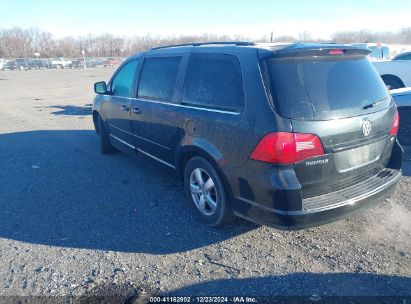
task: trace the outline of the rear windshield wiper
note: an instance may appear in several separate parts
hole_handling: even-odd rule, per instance
[[[363,107],[361,108],[364,110],[375,107],[380,103],[388,98],[389,97],[385,97],[381,99],[370,104],[366,105]]]

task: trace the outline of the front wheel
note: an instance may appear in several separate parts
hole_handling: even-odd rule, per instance
[[[107,131],[103,121],[101,117],[99,117],[99,124],[98,129],[100,137],[100,148],[102,153],[105,154],[111,154],[115,152],[116,150],[112,145],[110,141],[109,135]]]
[[[185,191],[196,214],[203,222],[212,227],[222,226],[223,225],[232,222],[234,218],[223,183],[217,171],[208,161],[201,157],[194,157],[188,161],[184,171],[184,183]]]

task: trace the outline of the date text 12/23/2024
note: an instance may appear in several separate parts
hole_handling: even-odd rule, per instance
[[[170,296],[172,297],[166,296],[155,296],[149,298],[149,303],[256,303],[258,300],[254,297],[234,296],[230,297],[222,296],[198,296],[194,297],[186,296]]]

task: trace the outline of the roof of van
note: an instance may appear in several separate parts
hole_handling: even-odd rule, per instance
[[[284,43],[280,42],[274,43],[259,43],[240,41],[234,41],[232,42],[209,42],[182,44],[170,45],[152,48],[145,52],[136,54],[130,57],[131,58],[140,56],[143,54],[173,54],[197,51],[206,52],[217,53],[224,48],[224,51],[234,52],[255,51],[256,49],[271,53],[283,53],[303,51],[313,50],[342,49],[364,50],[364,51],[368,50],[366,47],[357,45],[347,44],[323,43],[304,43],[300,42],[292,43]]]

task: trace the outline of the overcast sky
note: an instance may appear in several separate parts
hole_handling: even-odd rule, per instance
[[[366,29],[374,31],[396,31],[404,27],[411,27],[411,0],[390,1],[386,0],[299,0],[293,1],[259,0],[190,0],[170,0],[123,1],[89,0],[52,1],[30,0],[0,0],[0,27],[7,27],[19,26],[24,28],[37,27],[52,33],[57,37],[70,36],[83,36],[89,34],[111,33],[122,36],[143,35],[149,33],[153,35],[184,35],[209,33],[247,36],[252,39],[257,39],[274,31],[274,36],[290,35],[297,36],[300,32],[307,31],[315,38],[329,38],[332,33],[338,31]]]

